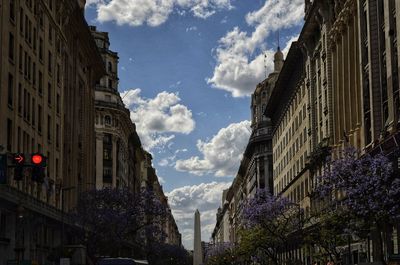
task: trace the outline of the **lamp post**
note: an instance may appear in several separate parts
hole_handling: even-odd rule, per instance
[[[64,215],[65,214],[64,209],[64,192],[66,191],[70,191],[76,188],[73,186],[70,187],[62,187],[61,190],[61,209],[62,213],[61,214],[62,230],[61,235],[61,247],[63,252],[64,250],[64,232],[65,228]]]
[[[23,206],[20,204],[19,204],[16,210],[16,219],[17,217],[16,224],[17,233],[15,245],[16,243],[16,245],[15,249],[17,257],[16,256],[18,264],[23,260],[24,252],[24,247],[23,245],[24,241],[23,236],[24,238],[23,230],[22,225],[23,227],[24,210],[25,211]]]

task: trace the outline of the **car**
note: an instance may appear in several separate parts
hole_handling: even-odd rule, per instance
[[[104,258],[100,260],[99,260],[97,264],[98,265],[138,265],[149,264],[148,261],[144,260],[137,260],[130,258]]]

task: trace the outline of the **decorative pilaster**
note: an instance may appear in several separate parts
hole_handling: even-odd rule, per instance
[[[103,137],[104,137],[103,133],[96,133],[96,181],[95,186],[96,184],[96,189],[102,189],[103,187],[103,153],[104,155],[103,148]]]

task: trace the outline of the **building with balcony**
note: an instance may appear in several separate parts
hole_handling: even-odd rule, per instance
[[[134,124],[130,118],[130,113],[124,104],[118,90],[118,54],[109,49],[110,43],[108,33],[97,31],[96,27],[91,26],[90,29],[103,59],[107,74],[97,82],[95,90],[95,106],[96,114],[95,119],[96,143],[96,188],[99,189],[106,187],[115,188],[129,188],[133,191],[138,191],[140,180],[140,168],[144,158],[142,147]]]
[[[84,1],[26,0],[28,1],[2,0],[0,6],[0,140],[1,152],[12,153],[43,153],[47,158],[47,166],[43,183],[33,182],[29,168],[23,169],[23,178],[19,181],[14,180],[14,169],[8,168],[7,184],[0,187],[0,264],[6,264],[8,260],[33,260],[43,265],[53,248],[67,241],[67,237],[62,236],[61,223],[63,218],[62,209],[67,210],[72,209],[76,203],[79,193],[95,186],[94,173],[94,108],[93,104],[95,82],[105,73],[102,61],[83,15]],[[66,192],[67,187],[72,189]]]
[[[352,146],[361,150],[362,154],[383,152],[393,160],[393,165],[398,168],[399,129],[397,116],[399,111],[398,96],[399,85],[398,72],[398,49],[397,36],[399,27],[398,11],[400,7],[397,1],[354,0],[340,1],[316,1],[305,1],[305,23],[301,31],[298,41],[292,44],[265,111],[266,116],[271,118],[273,128],[274,176],[274,193],[287,197],[302,207],[307,214],[319,210],[320,201],[312,196],[312,191],[316,184],[316,176],[321,175],[325,159],[331,149],[334,158],[345,147]],[[374,240],[368,242],[369,248],[365,242],[353,241],[350,247],[353,259],[362,262],[372,262],[378,259],[379,251],[376,252]],[[297,241],[280,258],[294,258],[309,262],[311,253]],[[392,254],[398,254],[398,228],[394,226],[390,245]]]
[[[263,115],[268,101],[280,71],[284,62],[282,53],[279,48],[274,56],[274,71],[262,82],[258,84],[252,96],[251,107],[252,114],[251,121],[251,129],[252,131],[237,173],[229,189],[223,192],[223,199],[222,204],[217,213],[217,223],[212,235],[212,240],[214,243],[225,242],[235,242],[239,241],[238,234],[241,224],[241,214],[244,200],[253,197],[258,189],[265,189],[272,193],[273,189],[272,131],[271,120]]]

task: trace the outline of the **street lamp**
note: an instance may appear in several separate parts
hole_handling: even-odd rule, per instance
[[[17,211],[17,215],[19,219],[22,219],[24,216],[24,207],[20,204],[19,206],[18,204]]]
[[[15,250],[17,258],[17,262],[20,262],[24,257],[24,248],[23,241],[24,243],[23,236],[24,236],[23,232],[23,228],[24,208],[20,203],[17,207],[16,212],[16,218],[17,216],[16,223],[16,235]]]

